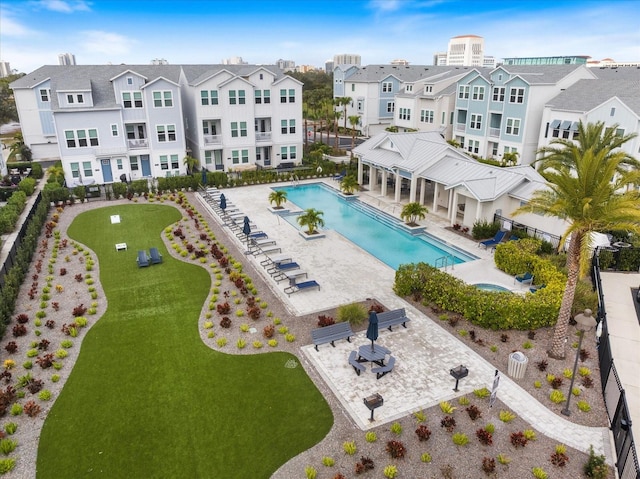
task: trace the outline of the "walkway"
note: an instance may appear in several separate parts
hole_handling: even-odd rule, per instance
[[[354,382],[354,371],[346,361],[349,351],[367,342],[363,331],[350,343],[338,341],[335,348],[326,345],[316,352],[311,345],[303,347],[304,357],[314,365],[357,425],[364,430],[370,427],[368,419],[370,413],[363,403],[363,398],[375,392],[383,396],[386,405],[375,412],[376,426],[467,393],[482,387],[491,388],[495,368],[452,335],[393,293],[394,271],[333,231],[326,231],[326,237],[319,240],[303,241],[293,226],[268,210],[269,184],[224,191],[227,197],[262,230],[309,273],[309,278],[317,280],[323,289],[286,296],[283,292],[284,284],[276,285],[260,266],[255,269],[264,274],[266,281],[295,315],[307,314],[374,297],[390,308],[404,307],[412,321],[407,329],[395,327],[394,332],[380,332],[386,345],[398,359],[394,372],[377,382],[374,375],[362,375]],[[605,454],[613,464],[608,428],[590,428],[572,423],[551,412],[506,376],[502,375],[498,396],[512,410],[542,433],[567,445],[588,453],[591,444],[598,454]],[[469,282],[492,282],[513,289],[513,278],[495,269],[491,252],[478,248],[477,243],[444,229],[446,220],[430,215],[424,222],[429,232],[480,257],[477,261],[454,267],[454,275],[480,278]],[[359,198],[398,217],[401,206],[384,198],[363,193]],[[459,382],[459,393],[452,392],[454,381],[448,370],[462,363],[469,368],[469,376]],[[337,187],[335,182],[325,180],[327,184]]]

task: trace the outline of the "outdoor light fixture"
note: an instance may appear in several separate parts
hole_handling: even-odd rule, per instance
[[[569,409],[575,378],[578,360],[580,352],[582,340],[585,332],[591,330],[597,325],[597,321],[592,315],[592,311],[589,309],[585,309],[583,313],[576,315],[574,319],[577,324],[576,326],[579,332],[579,339],[573,369],[566,405],[561,411],[562,414],[569,417],[571,413]]]
[[[374,421],[374,410],[379,407],[382,406],[384,401],[382,397],[378,392],[372,395],[364,398],[364,403],[367,408],[371,411],[370,422]]]
[[[464,365],[460,365],[450,370],[450,374],[456,381],[453,391],[458,392],[458,384],[459,380],[468,376],[468,369]]]

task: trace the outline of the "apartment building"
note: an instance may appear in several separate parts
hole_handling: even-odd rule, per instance
[[[274,67],[259,67],[247,65],[99,65],[95,66],[44,66],[12,83],[24,139],[31,149],[35,160],[61,159],[68,185],[109,183],[123,178],[134,179],[186,174],[183,158],[188,154],[196,156],[207,169],[223,171],[300,162],[303,135],[294,133],[301,125],[301,84]],[[286,120],[286,136],[282,129],[271,137],[271,124],[284,126]]]

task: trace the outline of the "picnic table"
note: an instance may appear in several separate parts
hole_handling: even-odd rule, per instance
[[[366,344],[358,347],[358,362],[372,362],[380,366],[384,366],[384,361],[386,356],[390,354],[390,350],[380,345],[376,344],[372,348],[370,344]]]

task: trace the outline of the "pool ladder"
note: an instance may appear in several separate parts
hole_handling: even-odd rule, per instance
[[[434,265],[437,268],[444,268],[445,272],[450,264],[452,271],[454,268],[455,262],[455,258],[451,253],[450,255],[446,255],[436,259]]]

